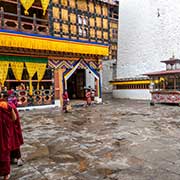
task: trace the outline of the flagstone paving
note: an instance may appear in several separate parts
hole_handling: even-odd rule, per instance
[[[101,105],[94,105],[87,108],[83,107],[75,108],[70,113],[64,114],[57,108],[52,109],[25,111],[27,112],[20,112],[24,135],[25,143],[22,147],[22,155],[25,162],[24,166],[18,167],[12,164],[12,171],[11,180],[180,180],[180,107],[176,106],[158,105],[150,106],[149,101],[131,100],[121,100],[113,99],[108,96]]]

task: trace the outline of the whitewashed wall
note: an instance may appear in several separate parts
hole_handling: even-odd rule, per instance
[[[113,63],[115,63],[115,60],[110,60],[106,61],[103,61],[102,67],[103,65],[102,78],[102,92],[106,93],[108,92],[112,92],[112,85],[108,82],[113,80]]]
[[[91,74],[90,72],[87,68],[86,71],[86,87],[90,87],[89,86],[94,89],[95,89],[95,79],[93,75],[92,76],[92,72]]]
[[[162,63],[160,61],[169,59],[174,52],[175,57],[180,58],[180,0],[120,0],[120,8],[119,15],[120,19],[119,26],[119,39],[118,43],[119,47],[118,51],[117,72],[117,78],[133,77],[138,76],[144,73],[165,69],[165,65]],[[159,18],[158,15],[158,8],[159,10]]]
[[[130,77],[145,73],[147,72],[165,69],[165,65],[164,65],[159,61],[169,59],[172,55],[174,51],[176,57],[180,58],[180,0],[120,0],[120,11],[119,18],[120,16],[119,31],[119,44],[117,70],[117,78]],[[158,18],[158,8],[160,16]]]
[[[115,98],[130,99],[141,99],[145,100],[146,99],[150,100],[151,98],[151,93],[150,95],[149,90],[145,90],[139,89],[141,90],[113,90],[113,97]]]

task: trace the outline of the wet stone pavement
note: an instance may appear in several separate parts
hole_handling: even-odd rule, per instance
[[[22,154],[25,164],[21,167],[12,164],[11,180],[180,180],[180,107],[176,106],[158,105],[150,106],[148,101],[126,100],[116,100],[105,97],[104,103],[100,105],[94,105],[87,108],[83,107],[79,108],[74,108],[71,113],[64,114],[57,108],[52,109],[27,111],[20,113],[24,132],[25,143],[22,147]]]

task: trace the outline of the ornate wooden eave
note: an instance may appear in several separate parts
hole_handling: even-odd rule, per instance
[[[69,53],[87,55],[104,56],[108,56],[108,45],[106,45],[98,43],[93,43],[77,40],[70,40],[66,39],[40,35],[23,33],[12,31],[10,31],[0,30],[0,47],[4,47],[9,48],[7,47],[16,48],[32,50],[29,52],[40,51],[46,51],[49,53],[55,52],[55,54],[64,53],[68,54]]]
[[[71,53],[58,52],[54,51],[38,50],[23,48],[4,47],[1,47],[0,50],[0,57],[1,55],[18,56],[25,56],[38,57],[54,59],[59,60],[65,59],[66,60],[76,60],[82,57],[87,60],[96,61],[102,58],[102,56],[85,54]]]

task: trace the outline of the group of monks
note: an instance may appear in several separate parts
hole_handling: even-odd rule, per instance
[[[68,93],[66,89],[62,95],[63,103],[63,109],[62,107],[63,112],[67,113],[68,112],[68,108],[67,108],[69,101]],[[86,94],[85,94],[87,106],[90,106],[92,102],[92,92],[91,88],[90,88],[86,90]]]
[[[5,92],[0,92],[0,175],[3,179],[4,180],[8,180],[10,176],[10,165],[11,163],[15,163],[19,166],[23,164],[21,157],[20,147],[23,143],[23,139],[19,115],[17,110],[15,101],[10,101],[12,100],[11,96],[13,92],[9,92],[3,91]]]

